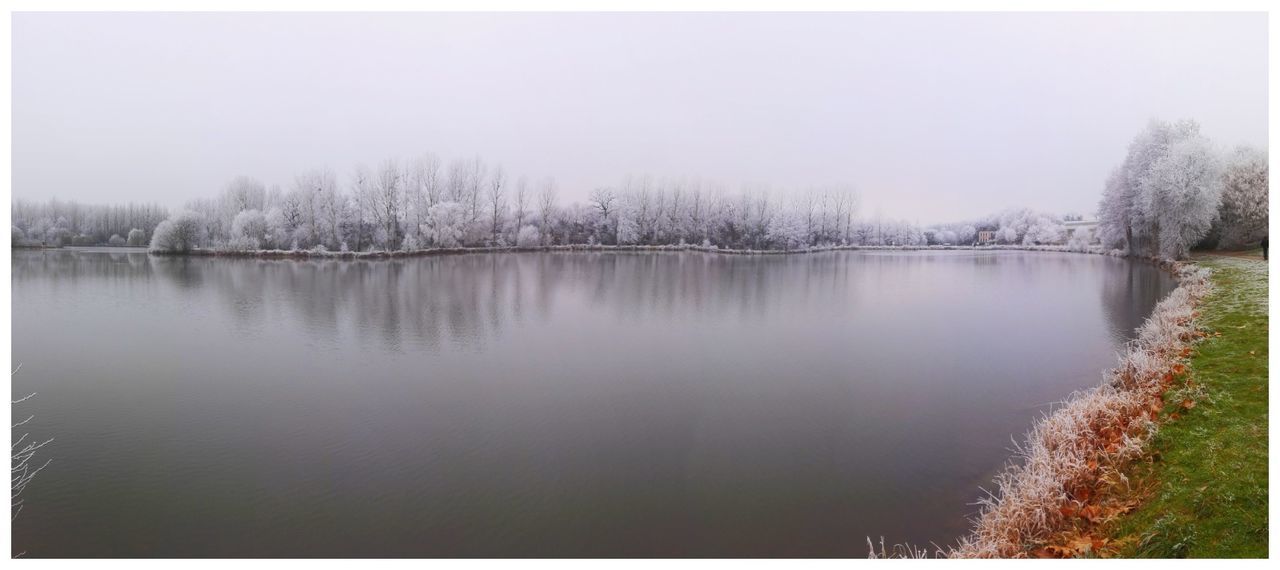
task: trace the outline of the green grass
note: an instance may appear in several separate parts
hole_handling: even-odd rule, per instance
[[[1178,411],[1181,418],[1163,423],[1153,443],[1153,461],[1135,473],[1136,481],[1151,493],[1140,507],[1117,522],[1110,528],[1113,540],[1121,543],[1121,556],[1221,558],[1268,557],[1268,328],[1267,265],[1258,254],[1256,259],[1214,256],[1197,256],[1196,262],[1213,270],[1214,292],[1201,304],[1199,322],[1211,335],[1197,345],[1189,363],[1190,377],[1204,390],[1204,397],[1192,410],[1178,410],[1183,394],[1166,394],[1167,411]]]

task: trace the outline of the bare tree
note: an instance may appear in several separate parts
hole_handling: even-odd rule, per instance
[[[615,208],[615,203],[616,197],[612,189],[606,188],[597,188],[591,192],[589,199],[590,205],[598,211],[603,221],[603,226],[607,230],[609,226],[609,221],[611,217],[616,217]],[[614,235],[614,243],[617,243],[618,224],[615,224]]]
[[[442,188],[440,181],[440,169],[441,165],[439,157],[432,153],[426,153],[419,160],[420,169],[422,174],[422,182],[427,202],[427,207],[433,206],[441,201]]]
[[[456,159],[450,163],[445,192],[445,200],[462,204],[466,202],[466,195],[468,184],[468,161],[461,159]]]
[[[372,176],[367,166],[363,165],[356,165],[353,176],[353,190],[355,205],[354,211],[355,217],[356,251],[363,251],[364,242],[366,213],[371,207],[373,190],[372,185]]]
[[[555,179],[551,177],[547,177],[543,182],[539,197],[539,211],[541,231],[540,245],[548,245],[550,234],[551,236],[551,219],[554,215],[557,201],[557,189]]]
[[[528,193],[528,182],[526,176],[520,176],[517,181],[515,191],[515,210],[514,215],[516,220],[515,231],[518,232],[523,228],[525,218],[527,211],[529,198]]]
[[[398,235],[400,195],[403,176],[397,161],[393,159],[388,159],[382,163],[375,182],[376,190],[374,194],[376,207],[375,212],[376,221],[384,228],[386,236],[384,246],[387,250],[392,249],[399,243]]]
[[[485,171],[485,165],[478,155],[467,163],[467,171],[466,169],[467,182],[465,194],[465,204],[467,205],[469,216],[467,221],[471,224],[475,224],[480,218],[480,200]]]
[[[491,245],[497,245],[499,241],[499,235],[502,229],[502,223],[505,217],[507,206],[504,183],[505,177],[502,167],[498,165],[494,167],[489,181],[487,197],[490,205],[491,219]]]

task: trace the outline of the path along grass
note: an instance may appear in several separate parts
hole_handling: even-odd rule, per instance
[[[1181,395],[1173,391],[1165,395],[1167,417],[1153,440],[1151,461],[1138,465],[1133,476],[1142,501],[1138,508],[1110,524],[1109,533],[1117,555],[1137,557],[1268,557],[1268,316],[1267,265],[1258,252],[1255,257],[1205,255],[1194,261],[1213,270],[1214,291],[1201,303],[1199,324],[1207,330],[1208,337],[1196,345],[1188,364],[1191,378],[1203,392],[1190,409]]]

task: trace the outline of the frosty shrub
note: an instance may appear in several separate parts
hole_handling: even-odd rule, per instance
[[[204,221],[201,215],[187,209],[159,223],[153,233],[149,250],[157,252],[178,253],[188,252],[197,247],[203,239],[204,227]]]
[[[790,250],[804,247],[808,242],[808,234],[806,224],[797,216],[784,213],[773,216],[768,227],[767,236],[769,241],[784,250]]]
[[[141,247],[146,245],[146,235],[144,231],[138,228],[134,228],[129,231],[126,245],[133,247]]]
[[[260,210],[252,209],[239,212],[233,219],[231,227],[231,235],[230,248],[238,250],[255,250],[261,247],[267,233],[267,225],[266,218]]]
[[[402,250],[408,252],[419,250],[422,248],[417,236],[413,234],[409,234],[403,239],[401,247]]]
[[[266,225],[266,234],[265,244],[270,248],[280,249],[291,243],[290,237],[284,215],[281,209],[277,207],[268,209],[264,216],[264,221]]]
[[[424,224],[428,238],[432,243],[439,247],[451,248],[460,246],[467,227],[465,211],[461,204],[454,202],[440,202],[428,208],[426,223]]]
[[[540,242],[541,236],[538,228],[532,225],[525,225],[519,229],[516,239],[516,245],[519,247],[536,247]]]
[[[109,238],[108,243],[110,246],[119,247],[126,245],[126,239],[118,234],[114,234]]]

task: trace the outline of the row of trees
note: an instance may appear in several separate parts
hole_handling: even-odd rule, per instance
[[[28,244],[39,244],[56,246],[69,245],[96,245],[105,244],[145,246],[155,227],[170,215],[168,210],[156,204],[88,205],[53,199],[45,202],[14,200],[11,216],[13,243],[17,245]]]
[[[593,190],[586,202],[560,205],[555,178],[509,180],[501,166],[488,166],[480,157],[453,161],[446,166],[432,154],[406,163],[387,159],[374,170],[360,165],[343,181],[332,170],[318,169],[299,174],[287,190],[246,177],[235,178],[214,198],[193,201],[151,240],[160,249],[196,247],[243,249],[409,250],[430,247],[581,244],[666,244],[693,243],[732,248],[789,248],[846,243],[911,245],[924,243],[923,233],[911,223],[857,220],[858,195],[847,187],[817,189],[790,200],[777,199],[765,188],[746,188],[732,195],[721,185],[692,180],[660,180],[647,175],[629,176],[616,186]]]
[[[594,189],[586,201],[560,205],[555,178],[509,180],[503,168],[476,157],[444,163],[431,153],[407,162],[386,159],[376,169],[360,165],[344,177],[325,167],[298,174],[286,189],[245,177],[234,178],[216,197],[193,201],[173,216],[155,205],[87,206],[54,200],[46,203],[14,202],[14,243],[37,241],[53,245],[151,243],[156,249],[181,251],[197,247],[240,249],[410,250],[431,247],[590,244],[695,244],[740,249],[788,249],[832,245],[968,245],[977,242],[979,232],[989,231],[1000,244],[1061,244],[1069,240],[1064,221],[1082,218],[1015,208],[977,219],[923,228],[907,221],[858,217],[859,194],[844,186],[816,189],[781,200],[760,186],[729,192],[724,185],[697,180],[628,176],[619,185]],[[1192,122],[1173,124],[1155,122],[1134,141],[1124,164],[1110,177],[1100,209],[1099,237],[1109,246],[1178,258],[1205,237],[1227,248],[1255,240],[1266,232],[1266,153],[1243,148],[1224,158],[1214,151]],[[1088,240],[1091,234],[1080,233],[1072,241]]]
[[[1243,147],[1229,153],[1220,152],[1200,131],[1199,125],[1193,121],[1167,122],[1154,120],[1131,143],[1124,161],[1108,178],[1099,208],[1099,232],[1104,244],[1135,254],[1154,255],[1174,259],[1184,258],[1197,244],[1233,248],[1256,242],[1266,235],[1268,219],[1268,164],[1266,151]]]
[[[978,242],[978,231],[993,231],[995,243],[1010,245],[1059,245],[1067,242],[1068,238],[1064,221],[1081,220],[1078,214],[1059,215],[1026,208],[1009,209],[974,220],[935,225],[923,230],[928,245],[968,245]],[[1085,245],[1089,238],[1089,234],[1080,234],[1071,238]]]

